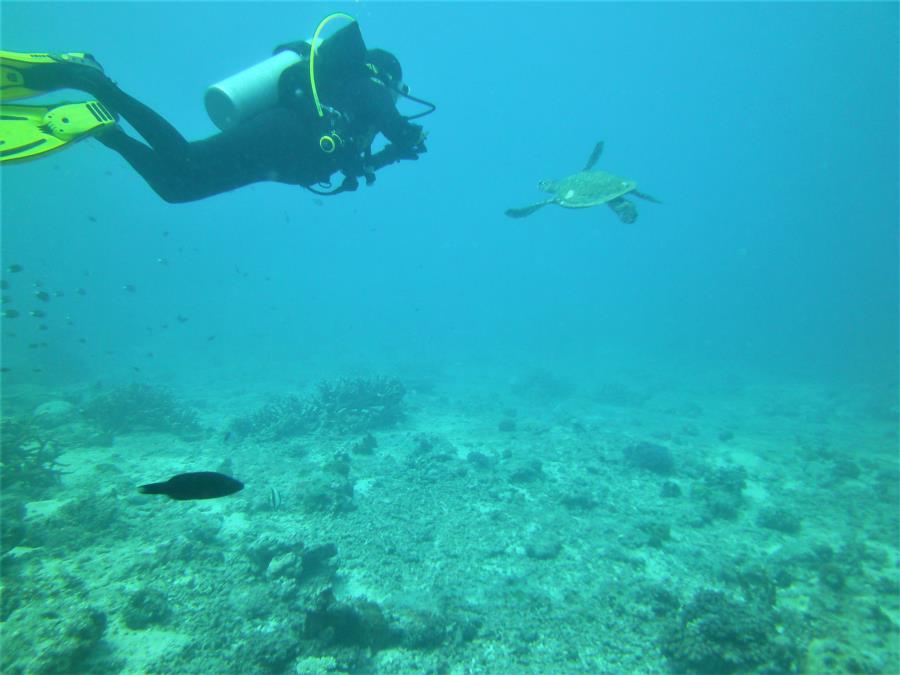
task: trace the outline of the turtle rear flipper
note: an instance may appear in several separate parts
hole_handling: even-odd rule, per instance
[[[594,166],[602,153],[603,149],[603,142],[601,141],[596,144],[596,145],[588,159],[583,170],[584,171],[590,171]]]
[[[525,207],[517,208],[510,208],[505,211],[505,215],[514,218],[523,218],[533,213],[544,206],[545,206],[554,202],[554,200],[548,200],[536,203]]]
[[[662,202],[652,196],[642,192],[636,190],[632,190],[631,194],[633,194],[638,197],[651,202],[658,204],[662,204]]]
[[[608,206],[614,211],[621,221],[627,224],[630,224],[635,222],[638,216],[637,210],[633,203],[623,198],[619,197],[608,202]]]

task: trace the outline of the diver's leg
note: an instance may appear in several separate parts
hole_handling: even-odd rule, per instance
[[[177,169],[185,164],[183,160],[172,161],[171,157],[165,156],[140,141],[129,136],[118,126],[110,128],[97,136],[97,140],[118,153],[142,176],[147,183],[161,198],[170,203],[177,203],[190,201],[201,197],[193,197],[189,189],[190,183],[187,179],[187,171]]]
[[[188,141],[167,120],[147,106],[123,91],[109,79],[105,79],[101,84],[85,90],[99,100],[106,106],[123,117],[156,151],[174,157],[186,158],[188,150]]]
[[[30,86],[40,89],[48,90],[65,88],[85,91],[99,100],[107,107],[122,117],[156,150],[167,155],[186,157],[188,142],[176,129],[161,116],[144,104],[122,91],[104,72],[101,66],[91,58],[89,61],[79,62],[60,61],[55,63],[41,64],[26,71]]]
[[[304,166],[303,135],[292,113],[285,109],[276,108],[265,112],[237,127],[204,140],[188,143],[184,153],[162,153],[129,136],[120,127],[112,127],[97,138],[103,144],[119,153],[165,201],[172,203],[194,201],[260,181],[304,182],[302,170],[298,175],[298,169]]]

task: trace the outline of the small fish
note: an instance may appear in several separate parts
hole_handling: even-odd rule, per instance
[[[88,218],[89,221],[93,223],[97,223],[97,219],[95,216],[89,215]]]
[[[157,263],[163,265],[163,266],[167,266],[170,264],[169,263],[168,259],[160,257],[161,258],[157,258]]]
[[[207,337],[207,342],[209,342],[215,340],[216,336],[217,335],[211,335]]]
[[[41,310],[33,310],[29,312],[32,317],[41,318],[46,316],[45,312]]]
[[[48,328],[49,327],[45,324],[41,324],[37,327],[42,331],[46,331]]]
[[[14,309],[7,309],[2,312],[2,316],[5,318],[16,318],[19,316],[19,312]]]
[[[187,317],[185,317],[181,315],[179,315],[176,317],[178,322],[181,323],[187,322],[190,319]]]
[[[10,369],[11,368],[3,366],[5,367],[0,367],[0,372],[5,373],[10,372]]]
[[[214,472],[191,472],[174,476],[167,481],[142,485],[138,489],[141,494],[162,494],[176,500],[212,499],[229,495],[238,492],[245,486],[241,481],[223,474]]]
[[[227,430],[229,431],[226,431],[223,437],[223,444],[227,444],[232,440],[233,436],[233,432],[231,430]]]
[[[77,294],[83,296],[87,294],[87,291],[83,288],[79,288],[75,290]]]
[[[270,490],[268,501],[270,509],[274,511],[280,510],[282,503],[282,498],[278,490],[273,486],[269,488]]]
[[[8,296],[2,296],[2,304],[6,304],[12,301],[12,298]]]
[[[45,291],[38,291],[34,293],[35,297],[44,302],[48,302],[51,298],[50,294]]]
[[[37,280],[33,282],[32,285],[35,288],[40,288],[44,285],[42,281],[38,280]]]
[[[64,292],[60,290],[56,290],[53,295],[58,298],[60,297],[64,297]]]
[[[122,289],[128,292],[133,293],[137,290],[136,289],[134,285],[130,284],[123,284]]]
[[[4,290],[9,288],[9,283],[5,280],[0,280],[0,289]]]
[[[25,269],[22,265],[18,264],[12,264],[7,267],[7,271],[11,273],[17,273],[21,272]]]

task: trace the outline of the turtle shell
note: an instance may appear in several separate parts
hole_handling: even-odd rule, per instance
[[[554,199],[561,206],[569,208],[581,208],[590,207],[605,203],[622,196],[636,189],[637,183],[603,171],[584,171],[567,177],[555,182]]]

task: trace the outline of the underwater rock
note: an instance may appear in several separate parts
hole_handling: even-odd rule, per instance
[[[466,459],[468,462],[478,469],[484,470],[492,468],[496,462],[496,460],[478,451],[472,451],[467,454]]]
[[[270,533],[262,533],[248,547],[247,554],[251,561],[259,572],[265,572],[273,558],[292,552],[298,552],[303,550],[303,543],[298,536],[281,536]]]
[[[142,588],[131,595],[121,614],[125,625],[132,630],[140,630],[154,624],[162,624],[166,622],[170,614],[167,596],[159,590],[148,588]]]
[[[88,672],[85,661],[93,656],[106,630],[107,618],[103,612],[86,605],[69,605],[52,612],[48,606],[37,616],[22,616],[22,611],[15,612],[5,624],[3,635],[3,649],[0,653],[0,673],[26,673],[38,675],[56,675],[60,673],[75,673]],[[94,672],[116,672],[108,666]]]
[[[400,637],[398,632],[392,629],[379,606],[374,602],[363,600],[350,603],[340,603],[336,601],[332,592],[328,590],[320,595],[315,609],[306,612],[305,636],[319,641],[324,645],[350,646],[368,648],[376,651],[398,644]]]
[[[786,534],[796,534],[800,532],[801,526],[800,518],[795,514],[781,507],[770,507],[762,510],[759,514],[757,520],[757,524],[761,527],[777,531]]]
[[[74,420],[77,414],[73,404],[64,400],[53,400],[42,404],[35,409],[33,416],[35,423],[39,426],[45,429],[51,429]]]
[[[288,552],[274,557],[270,561],[266,569],[266,576],[272,578],[284,578],[296,580],[300,579],[303,573],[303,567],[302,558],[292,552]]]
[[[623,448],[623,456],[626,463],[634,467],[662,475],[671,475],[674,471],[674,460],[669,449],[659,444],[648,442],[640,442]]]
[[[514,483],[529,483],[541,480],[544,476],[542,469],[542,463],[536,458],[531,460],[522,460],[514,464],[510,469],[509,480]]]
[[[560,541],[551,535],[545,534],[535,535],[533,539],[526,543],[525,549],[526,555],[530,558],[538,560],[548,560],[556,558],[562,550],[562,545]]]
[[[507,418],[502,420],[498,424],[498,430],[502,432],[516,432],[516,420],[514,419]]]
[[[337,514],[350,512],[356,508],[353,499],[354,492],[353,483],[345,477],[314,476],[301,484],[300,504],[302,509],[308,513],[326,513]]]
[[[370,433],[368,433],[363,437],[354,442],[350,447],[350,451],[355,454],[372,455],[374,450],[378,445],[376,438]]]

